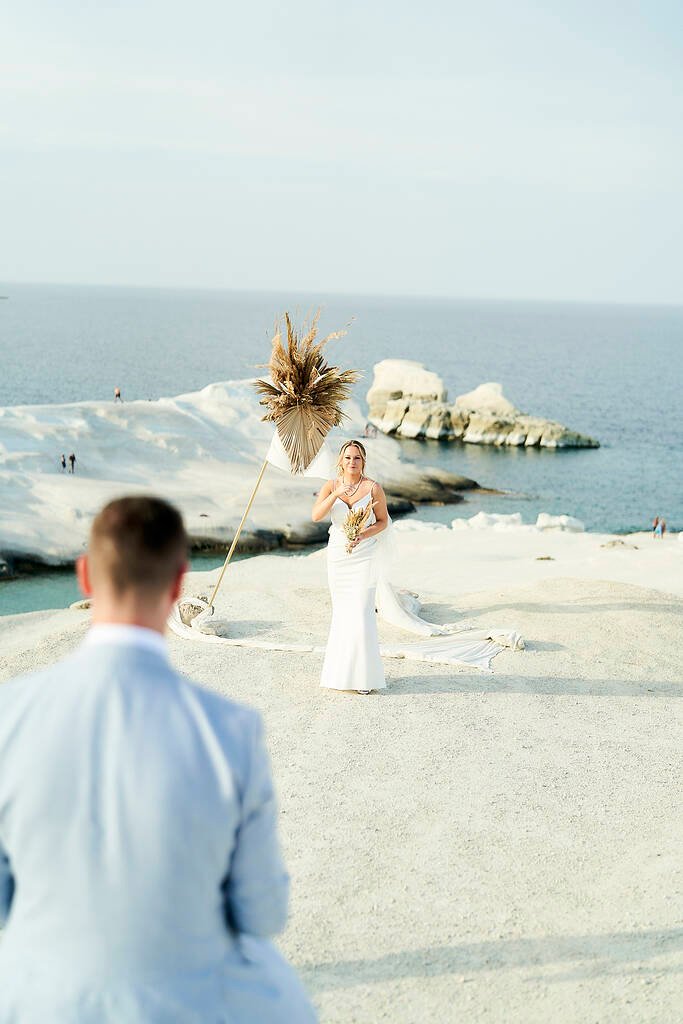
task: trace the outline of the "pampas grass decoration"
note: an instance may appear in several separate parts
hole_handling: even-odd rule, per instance
[[[276,325],[269,365],[271,382],[258,380],[253,384],[261,397],[260,402],[268,411],[262,420],[274,422],[294,474],[305,472],[318,453],[329,430],[343,422],[342,403],[350,397],[351,387],[361,376],[356,370],[342,371],[326,362],[322,349],[328,342],[344,335],[346,331],[333,332],[317,342],[319,310],[308,325],[304,324],[304,338],[299,340],[288,313],[284,315],[287,343],[283,342],[280,320]],[[266,456],[210,598],[192,598],[177,605],[178,614],[184,624],[197,623],[207,615],[213,614],[215,600],[268,464]]]
[[[346,331],[335,332],[316,342],[320,313],[319,309],[308,325],[303,325],[303,338],[299,338],[288,313],[284,314],[287,341],[283,341],[281,321],[278,321],[272,343],[272,352],[269,364],[271,382],[258,379],[253,386],[261,396],[260,403],[268,409],[262,420],[273,422],[289,458],[292,472],[296,474],[304,472],[318,453],[329,430],[340,425],[345,417],[340,406],[350,397],[352,385],[361,377],[356,370],[342,370],[328,364],[323,353],[324,346],[330,341],[344,335]]]

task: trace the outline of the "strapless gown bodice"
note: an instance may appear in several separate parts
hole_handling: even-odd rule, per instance
[[[354,511],[361,508],[371,500],[371,493],[368,493],[350,506],[339,497],[333,505],[331,512],[331,520],[330,535],[334,531],[340,531],[346,540],[343,531],[343,524],[350,511]],[[372,511],[366,525],[371,525],[375,523],[376,519]]]

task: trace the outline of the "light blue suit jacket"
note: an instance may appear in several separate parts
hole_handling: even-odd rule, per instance
[[[85,644],[55,667],[0,685],[0,926],[0,1024],[120,1024],[312,1022],[316,1018],[294,974],[265,938],[285,927],[288,884],[276,837],[276,813],[270,772],[259,714],[204,690],[179,676],[160,653],[135,646]]]

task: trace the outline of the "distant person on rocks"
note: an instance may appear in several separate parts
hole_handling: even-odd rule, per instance
[[[70,467],[69,471],[72,475],[75,471],[75,467],[76,459],[75,453],[72,452],[69,456],[69,461]]]
[[[60,462],[61,466],[62,472],[66,472],[66,460],[65,455],[66,454],[62,453]]]
[[[167,617],[181,590],[189,543],[179,512],[155,497],[135,496],[113,500],[99,513],[92,526],[87,554],[77,560],[80,587],[92,603],[92,626],[81,646],[59,663],[0,686],[0,922],[0,1024],[210,1024],[314,1024],[316,1016],[297,977],[267,938],[283,929],[287,919],[288,879],[277,840],[277,810],[260,714],[185,679],[171,666],[164,638]]]
[[[123,403],[123,401],[120,387],[116,386],[114,390],[114,402],[118,401],[122,403]]]

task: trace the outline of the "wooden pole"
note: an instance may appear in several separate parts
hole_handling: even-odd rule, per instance
[[[226,570],[230,562],[236,547],[241,532],[254,500],[269,461],[266,459],[262,466],[249,500],[226,558],[219,577],[212,594],[208,605],[213,608],[214,602]]]

